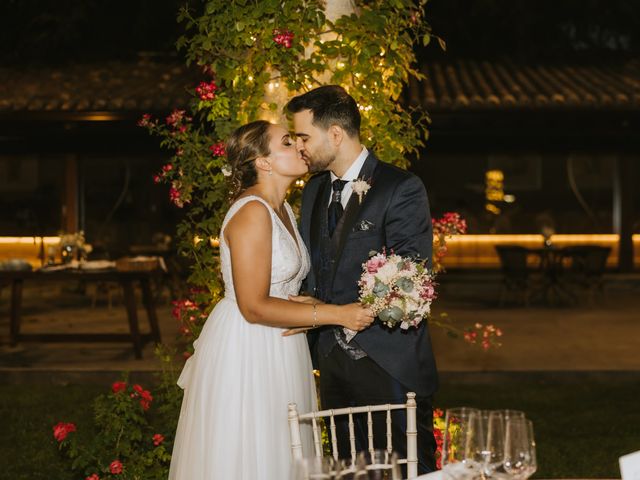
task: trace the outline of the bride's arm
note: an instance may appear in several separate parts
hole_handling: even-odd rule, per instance
[[[270,214],[266,206],[257,201],[251,201],[241,208],[226,225],[224,233],[226,242],[230,249],[234,289],[240,311],[248,322],[277,327],[302,327],[326,325],[341,325],[354,330],[361,330],[369,326],[373,319],[371,312],[356,304],[342,305],[308,304],[289,301],[269,296],[271,276],[272,236],[272,223]]]

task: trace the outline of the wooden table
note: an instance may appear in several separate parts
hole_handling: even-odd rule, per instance
[[[142,358],[142,345],[150,340],[160,343],[161,339],[154,301],[150,286],[151,279],[164,273],[160,271],[148,271],[122,272],[114,269],[104,270],[81,270],[76,269],[46,272],[40,271],[0,271],[0,283],[11,283],[10,324],[10,339],[11,345],[15,345],[19,342],[109,342],[132,341],[136,358]],[[23,284],[27,281],[47,282],[68,280],[73,281],[100,282],[110,281],[119,283],[123,290],[129,326],[129,334],[115,333],[21,333],[21,316]],[[134,287],[134,282],[139,282],[142,292],[142,297],[151,331],[148,335],[140,333]]]

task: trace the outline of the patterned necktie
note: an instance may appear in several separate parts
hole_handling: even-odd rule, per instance
[[[339,221],[343,213],[343,208],[341,202],[341,196],[343,188],[349,182],[347,181],[337,179],[332,182],[332,195],[331,202],[328,209],[328,225],[329,235],[332,236]]]

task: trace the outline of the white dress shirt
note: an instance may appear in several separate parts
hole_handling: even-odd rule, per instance
[[[341,204],[345,210],[353,190],[353,181],[358,179],[358,176],[369,154],[367,148],[363,146],[362,151],[342,177],[340,179],[348,182],[343,188],[341,195]],[[331,171],[331,182],[339,178]],[[331,204],[332,196],[330,195],[328,204]]]

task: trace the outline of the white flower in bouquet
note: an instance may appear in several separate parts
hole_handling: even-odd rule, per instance
[[[425,261],[393,254],[387,255],[385,250],[381,253],[373,251],[368,261],[363,264],[363,273],[359,282],[361,303],[370,308],[380,321],[390,328],[400,325],[402,329],[418,326],[423,319],[429,314],[432,301],[436,298],[434,275],[425,265]],[[348,341],[352,339],[356,332],[345,329]]]

